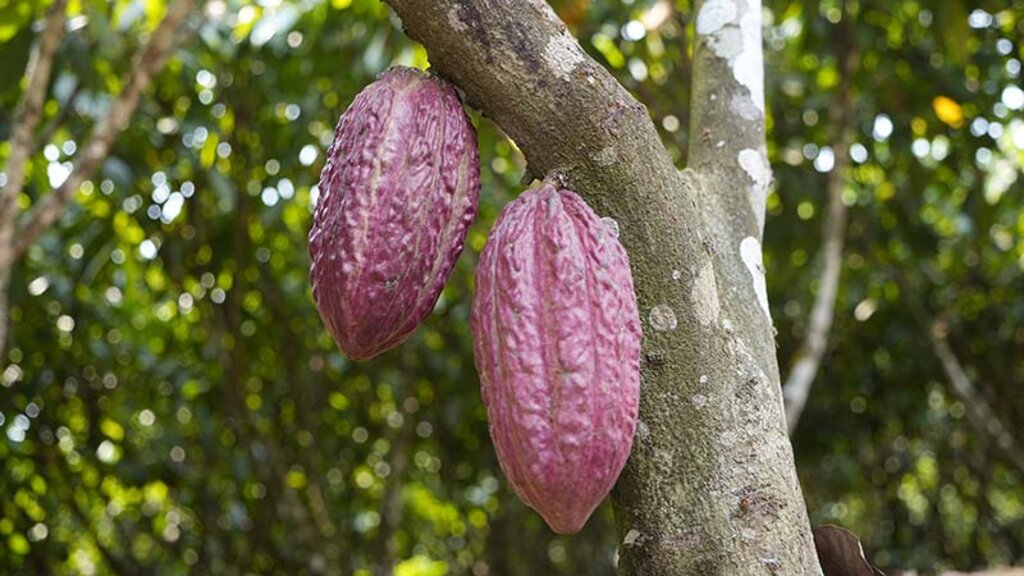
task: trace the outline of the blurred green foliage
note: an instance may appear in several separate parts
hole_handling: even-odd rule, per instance
[[[477,386],[468,322],[474,264],[498,209],[519,191],[524,159],[492,123],[476,116],[484,172],[480,216],[435,313],[407,344],[367,364],[351,364],[337,352],[309,297],[307,239],[318,174],[338,116],[361,88],[393,63],[426,67],[428,58],[378,0],[211,0],[193,20],[197,30],[157,79],[98,176],[79,191],[77,202],[13,271],[13,338],[0,383],[0,572],[16,574],[385,574],[393,561],[396,575],[611,574],[616,541],[608,505],[576,537],[556,537],[509,493],[491,447]],[[1000,417],[1024,438],[1024,122],[1021,71],[1024,1],[846,0],[862,61],[854,76],[857,144],[844,198],[852,209],[843,281],[830,349],[793,442],[813,522],[842,524],[861,535],[871,557],[882,567],[963,568],[1024,561],[1024,480],[969,423],[932,356],[920,314],[946,318],[953,346]],[[834,167],[826,109],[838,84],[834,38],[841,1],[771,0],[765,3],[769,149],[775,172],[767,221],[766,260],[783,373],[802,335],[817,277],[826,174]],[[130,56],[166,9],[156,0],[76,0],[45,107],[41,152],[32,157],[24,208],[62,180],[91,127],[131,72]],[[646,103],[675,159],[685,159],[692,4],[685,0],[563,0],[552,3],[591,53]],[[0,156],[7,156],[10,121],[42,5],[15,0],[0,6]]]

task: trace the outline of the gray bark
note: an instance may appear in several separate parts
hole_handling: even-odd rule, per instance
[[[771,173],[765,156],[760,2],[715,0],[698,4],[698,44],[695,49],[691,168],[680,174],[665,151],[645,108],[584,52],[547,4],[540,0],[388,0],[410,37],[425,44],[435,70],[461,87],[469,103],[499,124],[525,154],[533,177],[559,172],[600,214],[617,220],[630,259],[644,328],[640,422],[632,455],[613,495],[620,539],[619,568],[622,574],[679,575],[821,574],[786,431],[760,248],[765,194]]]

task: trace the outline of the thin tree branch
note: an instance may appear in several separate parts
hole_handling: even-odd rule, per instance
[[[55,192],[45,197],[27,217],[27,222],[18,232],[14,259],[20,258],[31,244],[56,221],[70,202],[81,184],[92,176],[106,158],[117,135],[126,128],[139,102],[141,96],[153,77],[163,66],[174,47],[175,34],[192,11],[194,0],[180,0],[170,7],[165,17],[153,33],[148,43],[134,61],[132,75],[126,87],[115,101],[107,115],[97,124],[68,178]]]
[[[0,227],[7,228],[12,225],[17,215],[16,210],[17,199],[24,187],[27,160],[33,149],[33,134],[42,115],[45,98],[50,80],[53,60],[65,32],[65,16],[66,0],[54,0],[46,14],[45,27],[39,42],[39,48],[28,68],[27,74],[28,78],[27,86],[15,113],[11,139],[11,146],[7,164],[7,182],[0,200]],[[0,256],[0,262],[7,261]]]
[[[695,3],[695,41],[693,63],[688,167],[700,173],[707,185],[701,189],[707,194],[699,200],[707,222],[724,222],[729,241],[738,243],[741,238],[752,237],[759,241],[763,233],[767,192],[772,173],[767,158],[765,131],[765,111],[761,0],[701,0]]]
[[[74,109],[75,102],[84,89],[84,84],[77,82],[69,94],[55,117],[43,127],[35,139],[32,150],[33,155],[39,151],[50,142],[56,132],[63,124]]]
[[[855,105],[852,95],[853,87],[852,75],[858,64],[859,57],[854,41],[850,14],[845,14],[836,35],[835,44],[839,68],[840,82],[829,106],[835,164],[827,179],[828,207],[823,229],[822,266],[818,289],[809,318],[804,342],[794,356],[795,360],[783,385],[788,431],[791,436],[796,429],[827,347],[828,338],[833,322],[841,274],[848,207],[842,201],[842,193],[847,181],[850,162],[849,148],[854,137]]]
[[[32,137],[41,116],[51,73],[53,60],[65,31],[65,13],[66,0],[54,0],[47,13],[45,28],[39,43],[39,48],[27,70],[28,82],[14,117],[10,151],[6,171],[7,182],[0,197],[0,369],[5,366],[6,349],[9,321],[9,287],[13,265],[17,258],[14,245],[17,218],[19,211],[17,201],[24,187],[28,159],[33,145]]]
[[[933,351],[940,362],[953,392],[966,406],[968,416],[972,423],[982,434],[991,438],[1008,462],[1024,475],[1024,451],[1018,443],[1012,430],[1003,423],[967,374],[948,341],[948,325],[943,321],[933,320],[928,330],[930,340]]]

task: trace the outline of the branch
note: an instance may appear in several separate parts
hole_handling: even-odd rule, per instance
[[[690,140],[688,167],[700,173],[706,183],[705,190],[717,192],[700,200],[708,221],[725,221],[732,241],[751,236],[759,241],[763,233],[767,190],[772,176],[767,156],[765,136],[765,111],[761,0],[701,0],[696,3],[696,44],[694,48]]]
[[[47,12],[45,26],[34,61],[29,64],[27,86],[18,105],[13,122],[10,151],[7,164],[7,182],[0,200],[0,267],[4,267],[14,260],[8,252],[17,216],[17,200],[24,187],[27,161],[33,147],[33,134],[41,117],[51,74],[53,60],[65,31],[65,14],[66,0],[54,0]]]
[[[847,209],[841,198],[844,178],[840,171],[845,169],[848,161],[839,161],[840,152],[846,157],[847,151],[845,142],[840,151],[840,145],[834,146],[837,157],[836,165],[828,180],[828,195],[829,199],[828,214],[824,228],[825,238],[822,250],[824,261],[818,290],[809,318],[805,340],[794,356],[796,360],[783,386],[783,392],[786,403],[786,418],[790,436],[796,429],[801,415],[804,409],[821,361],[826,350],[829,333],[833,322],[842,265],[843,248]]]
[[[106,158],[116,136],[126,128],[139,102],[141,95],[148,86],[152,78],[163,66],[173,49],[175,34],[192,11],[194,0],[180,0],[169,8],[168,13],[153,33],[148,43],[132,64],[133,73],[126,87],[113,104],[109,112],[95,127],[90,138],[67,180],[53,193],[43,199],[27,218],[27,222],[19,231],[15,251],[15,260],[21,257],[32,243],[56,221],[70,202],[81,184],[92,176]]]
[[[948,327],[945,322],[934,320],[928,331],[933,351],[940,362],[955,395],[967,406],[969,418],[974,426],[984,435],[990,437],[1010,464],[1024,475],[1024,451],[1017,442],[1013,433],[999,418],[964,370],[958,358],[948,343]]]
[[[853,73],[857,66],[859,57],[854,41],[850,15],[846,13],[836,33],[836,54],[840,60],[839,67],[840,82],[829,105],[829,115],[833,130],[833,146],[835,164],[827,179],[828,208],[823,230],[824,244],[822,248],[823,264],[818,290],[809,318],[805,340],[794,356],[795,361],[783,386],[788,430],[791,436],[796,429],[827,346],[828,338],[833,322],[841,272],[848,209],[841,199],[850,163],[849,148],[854,137],[855,105],[852,97]]]
[[[386,0],[400,18],[407,34],[428,48],[433,69],[459,86],[470,104],[494,120],[517,144],[529,161],[527,180],[557,171],[566,175],[572,186],[601,214],[644,224],[646,229],[623,229],[623,236],[639,239],[662,224],[685,229],[695,250],[697,218],[684,209],[683,178],[674,167],[646,110],[603,67],[591,60],[546,3],[538,0]]]
[[[53,60],[65,30],[64,15],[66,0],[54,0],[47,13],[45,26],[34,61],[28,65],[28,83],[14,116],[10,151],[7,164],[7,181],[0,199],[0,369],[6,365],[6,347],[8,339],[9,313],[9,285],[13,267],[16,260],[15,237],[19,209],[17,201],[24,187],[28,157],[32,154],[33,134],[40,119],[50,78]]]
[[[56,116],[49,122],[42,129],[35,139],[32,150],[32,154],[38,153],[44,146],[50,142],[57,130],[61,127],[75,107],[75,102],[84,89],[84,85],[77,81],[74,87],[60,107]]]

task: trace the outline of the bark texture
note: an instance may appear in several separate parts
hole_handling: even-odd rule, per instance
[[[644,332],[640,419],[631,457],[613,495],[620,538],[619,571],[623,574],[676,575],[821,574],[786,432],[760,243],[770,169],[765,155],[760,2],[745,0],[716,0],[697,4],[691,170],[680,173],[671,162],[645,109],[600,66],[590,59],[543,0],[388,0],[410,37],[425,44],[435,70],[461,87],[470,103],[496,122],[514,140],[529,161],[528,179],[559,171],[600,215],[615,219],[630,258]]]

